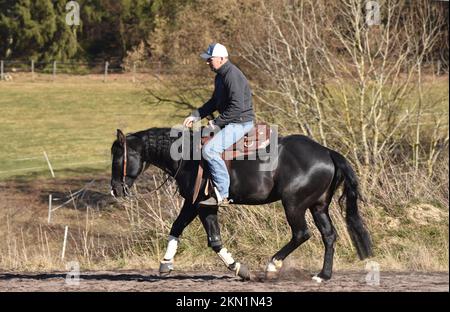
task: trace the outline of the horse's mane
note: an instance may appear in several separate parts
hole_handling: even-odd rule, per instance
[[[144,149],[146,153],[151,153],[157,155],[161,155],[165,154],[170,150],[170,146],[176,138],[170,137],[170,128],[152,128],[140,131],[133,133],[128,133],[126,136],[128,141],[133,139],[133,137],[137,137],[142,141],[144,145]],[[120,146],[118,139],[113,143],[112,150],[113,154],[117,153],[121,153],[123,149]]]
[[[179,136],[171,136],[172,128],[150,128],[150,129],[128,134],[127,137],[132,137],[134,136],[140,138],[144,144],[145,154],[150,155],[154,159],[163,162],[171,159],[170,150],[172,143],[179,139]],[[190,128],[190,130],[184,130],[183,135],[189,133],[190,137],[190,143],[189,150],[192,151],[193,145],[192,146],[193,138],[193,132]]]
[[[177,139],[170,136],[171,128],[152,128],[145,130],[131,134],[141,138],[144,144],[146,154],[156,156],[156,158],[163,159],[170,155],[170,145]]]
[[[160,164],[166,163],[171,161],[170,150],[173,143],[179,139],[179,136],[171,136],[172,128],[149,128],[149,129],[127,134],[127,141],[131,143],[134,138],[139,138],[143,143],[144,152],[146,155],[150,155],[153,160]],[[183,131],[183,136],[189,133],[190,137],[189,143],[190,141],[189,149],[192,154],[193,150],[193,137],[194,133],[192,129],[185,129]],[[112,147],[112,154],[118,154],[122,153],[123,149],[116,140]],[[202,131],[204,127],[201,127],[200,131]]]

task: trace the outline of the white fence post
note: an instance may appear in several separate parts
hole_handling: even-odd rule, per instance
[[[45,150],[43,153],[49,168],[51,173],[52,177],[55,178],[55,176],[52,166],[50,162],[47,154]]]
[[[64,260],[65,253],[66,247],[67,237],[68,231],[68,227],[66,224],[65,228],[64,237],[63,247],[62,249],[61,260]]]
[[[31,60],[31,67],[32,81],[34,81],[34,60]]]
[[[106,82],[108,73],[109,62],[108,61],[106,62],[105,63],[104,79],[103,82]]]
[[[0,62],[0,80],[4,80],[4,62],[2,59]]]
[[[55,80],[56,76],[56,61],[54,61],[53,64],[53,82]]]
[[[52,194],[49,194],[49,198],[48,211],[48,222],[50,225],[51,220],[52,204]]]

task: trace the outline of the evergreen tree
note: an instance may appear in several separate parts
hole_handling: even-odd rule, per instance
[[[82,31],[80,35],[80,42],[88,58],[100,58],[105,59],[116,58],[121,60],[126,54],[126,52],[147,38],[154,28],[154,15],[152,11],[152,1],[146,0],[89,0],[79,2],[82,8],[81,17],[83,21]]]
[[[0,15],[0,32],[1,36],[0,40],[6,44],[2,45],[2,57],[20,58],[24,57],[35,56],[45,47],[45,43],[52,37],[56,29],[54,11],[50,1],[46,0],[39,0],[35,2],[28,0],[21,0],[17,1],[8,1],[2,4]]]
[[[0,43],[0,57],[8,59],[32,59],[47,62],[54,60],[64,61],[74,56],[78,50],[78,46],[75,32],[65,22],[65,5],[66,1],[62,0],[55,1],[47,0],[20,0],[16,1],[3,1],[0,5]]]
[[[53,60],[64,61],[69,59],[108,60],[114,59],[120,61],[126,56],[127,51],[143,43],[147,45],[152,44],[151,35],[155,28],[155,21],[157,16],[166,18],[170,22],[176,18],[176,12],[186,4],[195,0],[76,0],[80,8],[80,26],[70,26],[66,24],[66,5],[70,0],[0,0],[0,59],[21,59],[26,60],[33,59],[37,61],[48,62]]]

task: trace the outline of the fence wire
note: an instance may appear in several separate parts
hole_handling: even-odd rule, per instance
[[[160,62],[137,62],[129,64],[122,64],[118,62],[74,62],[76,61],[60,62],[56,61],[50,62],[37,62],[30,60],[0,60],[0,80],[13,80],[15,75],[19,74],[23,75],[27,73],[32,80],[36,79],[40,75],[51,76],[53,80],[57,79],[59,75],[103,75],[105,80],[108,78],[108,75],[119,74],[128,74],[133,75],[133,80],[137,80],[137,75],[146,74],[156,76],[174,74],[181,72],[190,72],[194,66],[187,64],[179,64],[173,65]]]

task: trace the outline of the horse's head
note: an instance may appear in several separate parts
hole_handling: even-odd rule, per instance
[[[111,149],[112,161],[111,195],[120,197],[129,195],[129,189],[133,184],[136,179],[143,170],[145,165],[143,157],[144,145],[142,140],[140,137],[132,135],[125,136],[122,131],[118,129],[117,132],[117,139],[113,144]]]

